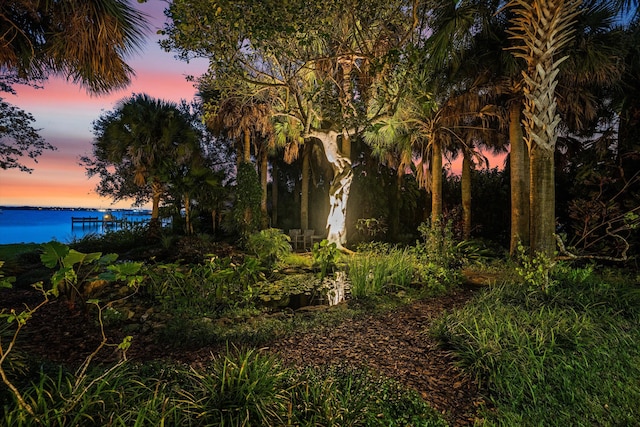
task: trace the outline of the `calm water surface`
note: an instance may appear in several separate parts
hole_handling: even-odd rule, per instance
[[[63,243],[67,243],[91,233],[101,234],[105,231],[102,225],[92,225],[72,224],[71,217],[97,217],[101,220],[106,213],[102,211],[78,209],[74,210],[42,209],[20,209],[2,208],[0,215],[0,244],[19,243],[43,243],[53,240]],[[125,217],[133,221],[140,221],[149,217],[148,212],[128,210],[114,210],[110,213],[117,219]]]

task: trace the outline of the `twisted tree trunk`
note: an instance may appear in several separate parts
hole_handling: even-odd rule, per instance
[[[330,163],[333,170],[333,179],[329,191],[329,198],[330,208],[327,220],[327,224],[326,228],[328,241],[336,244],[339,249],[343,249],[347,241],[346,218],[346,208],[353,176],[350,159],[342,154],[338,148],[338,133],[334,131],[322,131],[317,130],[309,132],[308,136],[319,140],[322,144],[327,161]]]

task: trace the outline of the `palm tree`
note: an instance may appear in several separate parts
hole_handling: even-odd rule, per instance
[[[145,17],[123,0],[75,0],[53,1],[8,0],[0,3],[0,68],[29,81],[43,79],[50,75],[62,75],[96,93],[102,93],[125,87],[129,84],[133,71],[124,61],[125,57],[135,51],[142,44],[147,26]]]
[[[471,233],[471,170],[475,164],[486,163],[486,159],[481,153],[487,150],[500,151],[505,148],[499,130],[506,121],[505,115],[500,105],[500,94],[506,92],[503,77],[505,69],[512,69],[502,51],[502,42],[507,37],[498,33],[503,26],[504,14],[497,13],[502,3],[497,1],[487,1],[467,0],[456,2],[446,1],[431,2],[430,24],[434,34],[426,41],[425,49],[428,63],[441,75],[448,86],[458,88],[458,95],[450,101],[459,103],[458,111],[467,111],[467,115],[459,118],[459,123],[455,127],[457,137],[452,140],[453,144],[448,151],[461,151],[463,158],[462,177],[463,233],[466,239]],[[514,186],[513,194],[517,194],[519,198],[526,193],[525,188]],[[510,144],[517,149],[519,140]],[[475,147],[478,143],[482,146],[482,151]],[[515,124],[520,127],[519,120]]]
[[[139,187],[150,187],[152,206],[152,223],[158,224],[159,219],[159,204],[167,185],[171,184],[171,177],[177,168],[188,163],[198,149],[200,140],[198,132],[194,129],[189,116],[180,110],[176,104],[154,99],[144,94],[137,94],[121,102],[113,112],[107,113],[94,123],[94,155],[98,162],[102,162],[103,166],[127,164],[132,177],[132,182]]]
[[[262,192],[260,203],[262,218],[262,226],[266,227],[268,216],[266,199],[267,195],[267,170],[269,153],[274,150],[274,128],[272,122],[273,112],[265,93],[258,97],[242,98],[238,95],[216,100],[212,96],[216,92],[206,89],[207,83],[202,83],[200,92],[208,106],[208,111],[205,115],[208,127],[218,136],[226,136],[235,141],[237,146],[237,164],[244,163],[251,163],[251,146],[253,145],[256,154]]]
[[[579,11],[579,1],[571,0],[535,0],[531,3],[524,0],[513,0],[510,4],[515,14],[510,31],[517,44],[512,49],[514,55],[525,60],[527,68],[524,74],[524,118],[525,140],[529,149],[530,165],[530,245],[532,252],[553,256],[555,251],[555,181],[554,158],[557,139],[557,129],[560,119],[556,111],[557,105],[555,95],[560,63],[567,57],[558,57],[563,47],[569,42],[573,32],[572,26]]]

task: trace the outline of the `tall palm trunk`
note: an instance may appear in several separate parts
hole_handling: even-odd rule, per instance
[[[251,162],[251,134],[249,131],[245,131],[243,137],[243,160],[246,164]]]
[[[524,107],[524,117],[525,141],[528,145],[530,157],[530,246],[533,253],[541,253],[551,257],[555,254],[555,200],[554,155],[557,138],[556,130],[560,119],[556,112],[555,90],[560,63],[567,57],[555,59],[560,50],[570,39],[572,32],[572,25],[578,12],[579,0],[512,0],[511,4],[514,8],[514,17],[511,35],[522,44],[514,47],[515,55],[524,59],[527,63],[527,70],[523,73],[525,102]]]
[[[431,222],[433,227],[439,226],[442,215],[443,196],[442,193],[443,174],[442,169],[442,147],[441,143],[437,137],[432,138],[432,158],[430,163],[431,167],[431,195],[432,199],[431,214]]]
[[[308,136],[315,138],[321,141],[327,160],[331,164],[333,171],[333,179],[329,191],[329,198],[330,208],[327,220],[327,224],[326,228],[328,241],[336,244],[339,249],[344,249],[344,245],[347,241],[346,218],[346,211],[349,194],[353,176],[350,159],[344,156],[338,148],[338,133],[334,131],[311,131]]]
[[[185,219],[185,234],[190,235],[194,234],[193,233],[193,226],[191,220],[191,203],[190,196],[187,192],[184,196]]]
[[[390,197],[391,206],[390,207],[390,219],[389,228],[390,234],[392,238],[397,238],[400,232],[400,209],[402,201],[402,188],[404,173],[403,169],[400,166],[397,171],[396,177],[396,181],[395,190]]]
[[[300,220],[302,229],[306,231],[309,227],[309,195],[310,173],[310,161],[311,143],[309,142],[304,145],[302,163],[301,193]]]
[[[272,225],[273,227],[277,227],[278,223],[278,173],[277,160],[272,163],[272,182],[271,186],[272,190],[271,194],[272,196],[272,213],[271,211]]]
[[[158,238],[160,236],[161,226],[159,215],[159,206],[161,198],[163,194],[163,184],[156,181],[153,181],[151,185],[152,195],[152,209],[149,227],[149,238],[152,239]]]
[[[261,187],[262,191],[260,204],[262,217],[262,228],[264,229],[268,227],[268,223],[269,217],[268,218],[267,196],[268,174],[268,153],[264,146],[260,153],[260,179]]]
[[[471,161],[468,154],[465,150],[463,153],[463,158],[461,176],[461,195],[463,214],[463,239],[466,240],[470,239],[471,233],[471,209],[472,205],[471,188]]]
[[[553,256],[555,249],[555,184],[553,152],[542,148],[538,146],[534,146],[531,151],[530,158],[530,231],[531,249],[533,253],[543,253],[549,256]]]
[[[525,246],[529,246],[529,162],[529,158],[523,137],[521,121],[521,111],[522,105],[514,102],[510,105],[509,110],[510,175],[511,195],[511,220],[510,243],[510,254],[514,256],[519,242]]]
[[[159,221],[159,206],[160,202],[163,192],[163,185],[159,182],[155,181],[151,184],[152,194],[152,205],[151,220]]]

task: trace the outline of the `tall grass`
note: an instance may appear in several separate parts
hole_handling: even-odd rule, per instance
[[[356,254],[348,260],[349,277],[351,284],[351,295],[355,298],[362,298],[386,293],[406,288],[411,284],[416,270],[415,265],[415,258],[408,250],[392,248],[386,251],[369,251]]]
[[[489,425],[635,425],[640,418],[640,341],[640,300],[638,290],[626,280],[594,274],[592,269],[575,269],[559,266],[552,273],[555,286],[533,288],[528,280],[496,286],[465,307],[442,319],[431,331],[457,353],[463,366],[471,371],[486,389],[497,411],[488,415]]]

